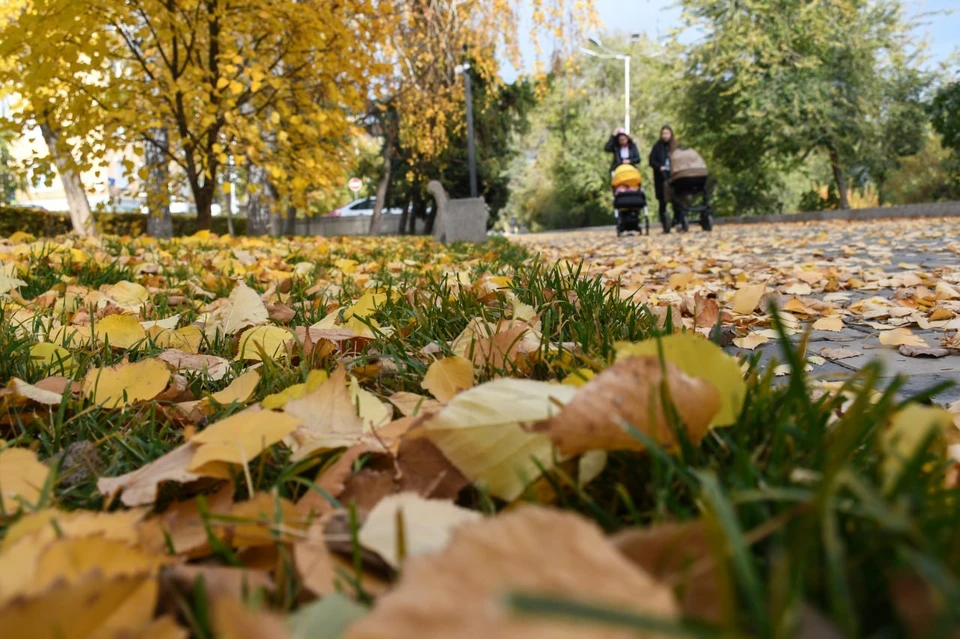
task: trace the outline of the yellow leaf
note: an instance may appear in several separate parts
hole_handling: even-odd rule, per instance
[[[358,533],[359,542],[364,548],[375,552],[391,566],[396,569],[400,567],[401,561],[398,550],[398,540],[402,538],[406,558],[438,552],[446,546],[454,529],[458,526],[480,520],[482,516],[479,512],[456,506],[452,500],[427,500],[415,492],[406,492],[388,496],[377,503],[368,515]]]
[[[224,77],[220,77],[217,81],[216,88],[217,90],[221,90],[227,87],[231,83],[228,79]]]
[[[540,470],[530,458],[536,458],[547,470],[553,466],[552,443],[546,435],[526,432],[520,425],[548,419],[573,398],[578,390],[570,386],[510,378],[503,378],[475,387],[456,395],[445,408],[426,419],[423,426],[426,435],[467,479],[484,486],[492,495],[508,501],[515,499],[522,493],[525,486],[540,475]]]
[[[136,312],[140,311],[149,299],[149,293],[146,288],[139,284],[127,281],[122,281],[115,284],[103,287],[103,292],[120,307],[132,311]]]
[[[238,95],[243,92],[244,86],[238,81],[234,80],[229,82],[229,87],[232,94]]]
[[[711,383],[719,391],[722,407],[711,422],[711,426],[726,426],[735,423],[738,417],[746,395],[746,386],[736,359],[724,353],[719,346],[693,333],[676,333],[659,339],[665,360],[677,366],[682,372],[691,377],[703,379]],[[634,355],[658,356],[658,342],[654,338],[638,343],[621,342],[616,345],[617,360]]]
[[[309,372],[306,383],[296,384],[287,388],[280,392],[266,396],[261,403],[263,408],[273,410],[283,408],[288,401],[292,399],[298,399],[320,387],[328,378],[327,372],[323,370],[314,370]]]
[[[300,424],[300,420],[287,414],[261,410],[247,410],[213,424],[192,438],[190,443],[199,446],[188,467],[188,471],[195,472],[209,462],[221,462],[235,464],[246,464],[256,458],[262,451],[281,440],[290,433]]]
[[[834,316],[832,317],[824,317],[816,321],[813,325],[813,329],[835,332],[839,332],[843,330],[843,320],[839,317]]]
[[[953,429],[953,416],[943,408],[923,406],[912,403],[893,415],[889,427],[882,433],[881,444],[885,456],[882,465],[884,484],[885,489],[889,490],[893,488],[912,459],[921,452],[920,448],[928,439]]]
[[[146,332],[135,317],[126,315],[110,315],[94,323],[94,335],[99,342],[108,342],[112,348],[129,349],[146,338]]]
[[[734,296],[732,305],[734,312],[741,315],[748,315],[753,313],[759,305],[766,288],[766,284],[757,284],[753,285],[749,285],[737,290]]]
[[[50,374],[55,375],[70,375],[75,369],[75,363],[69,351],[53,343],[47,342],[42,342],[34,345],[30,350],[30,358],[31,362],[40,367]]]
[[[454,356],[435,361],[430,365],[421,383],[422,387],[443,403],[449,402],[458,392],[470,388],[474,385],[474,367],[472,362],[462,357]]]
[[[343,317],[345,321],[355,317],[366,318],[373,314],[387,301],[388,297],[386,293],[365,293],[357,302],[346,310]]]
[[[922,337],[915,335],[908,328],[896,328],[888,331],[884,331],[879,334],[879,340],[882,345],[894,347],[905,346],[913,346],[924,347],[928,345]]]
[[[393,410],[368,391],[361,388],[357,379],[351,376],[349,388],[351,402],[355,407],[366,432],[383,426],[392,421]]]
[[[226,304],[215,311],[206,326],[205,331],[208,336],[213,336],[218,329],[225,335],[232,335],[247,327],[267,324],[269,317],[268,310],[258,294],[240,281],[230,294]]]
[[[98,576],[93,576],[76,585],[60,584],[35,597],[13,600],[0,609],[0,636],[13,638],[48,639],[92,639],[121,636],[125,633],[133,633],[147,624],[154,615],[159,584],[155,578],[142,576],[110,579]]]
[[[93,402],[109,409],[152,399],[158,395],[165,389],[172,373],[164,363],[154,359],[148,359],[135,363],[123,363],[116,366],[89,370],[83,381],[82,387],[84,394],[90,396]]]
[[[769,342],[770,338],[764,335],[760,335],[756,333],[751,333],[744,337],[736,338],[733,341],[734,345],[745,350],[753,350],[759,346]]]
[[[195,354],[199,352],[199,348],[203,338],[203,333],[200,328],[194,325],[190,325],[176,330],[169,330],[158,327],[153,327],[148,330],[148,334],[154,341],[157,346],[170,349],[175,349],[189,353]]]
[[[571,373],[561,381],[562,384],[569,385],[577,388],[581,388],[588,382],[595,377],[596,373],[592,369],[582,368]]]
[[[38,504],[43,488],[47,481],[50,471],[48,467],[38,461],[35,453],[29,449],[19,448],[8,448],[0,453],[0,504],[6,516],[12,515],[18,511],[22,502],[34,506]]]
[[[272,360],[287,356],[286,345],[294,339],[294,334],[286,328],[275,326],[259,326],[248,329],[241,336],[239,350],[235,360],[250,360],[261,361],[265,358]]]
[[[132,507],[150,504],[156,501],[159,486],[166,482],[189,483],[205,477],[213,477],[221,479],[231,479],[228,465],[209,464],[203,470],[202,475],[189,472],[187,467],[193,458],[196,446],[188,442],[134,471],[117,477],[100,477],[97,482],[98,491],[105,496],[111,497],[118,493],[122,493],[121,501],[125,506]]]

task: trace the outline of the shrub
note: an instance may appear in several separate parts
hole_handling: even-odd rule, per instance
[[[0,236],[7,237],[18,231],[29,233],[38,237],[51,237],[71,232],[71,224],[68,214],[31,208],[12,206],[0,206]],[[146,215],[135,213],[94,212],[94,216],[98,230],[106,234],[137,236],[146,234]],[[174,235],[179,236],[193,235],[197,231],[197,217],[188,215],[173,215]],[[220,235],[227,235],[227,219],[222,217],[215,217],[212,221],[212,231]],[[234,230],[239,235],[244,235],[246,231],[246,218],[234,218]]]

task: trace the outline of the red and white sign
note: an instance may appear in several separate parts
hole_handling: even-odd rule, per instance
[[[362,187],[362,180],[358,178],[354,177],[349,180],[348,185],[349,189],[355,193],[360,191]]]

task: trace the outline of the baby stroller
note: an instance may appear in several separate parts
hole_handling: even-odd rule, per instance
[[[642,182],[642,175],[636,167],[628,164],[623,164],[615,169],[612,178],[612,186],[614,190],[614,204],[617,221],[617,237],[628,231],[636,231],[642,235],[645,229],[647,235],[651,234],[645,193],[641,186]]]
[[[703,230],[711,232],[713,223],[713,213],[709,198],[707,166],[701,156],[694,150],[680,147],[670,154],[670,170],[667,181],[674,214],[673,219],[673,226],[679,225],[685,233],[689,228],[688,215],[699,215],[699,222]]]

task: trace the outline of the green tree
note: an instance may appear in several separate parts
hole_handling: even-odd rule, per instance
[[[952,149],[960,155],[960,80],[944,84],[938,89],[929,107],[930,117],[935,130],[942,136],[942,142],[944,146]]]
[[[739,182],[758,199],[778,187],[771,177],[800,164],[813,152],[826,155],[842,208],[849,208],[848,188],[851,175],[885,174],[891,167],[877,158],[896,157],[916,149],[890,146],[907,140],[918,145],[923,136],[892,137],[918,113],[912,108],[892,119],[888,115],[901,90],[911,95],[922,79],[915,60],[908,52],[914,49],[910,27],[897,0],[837,0],[827,3],[810,0],[746,0],[723,4],[710,0],[681,0],[687,29],[700,36],[684,59],[686,87],[683,111],[690,124],[690,138],[703,146]]]

